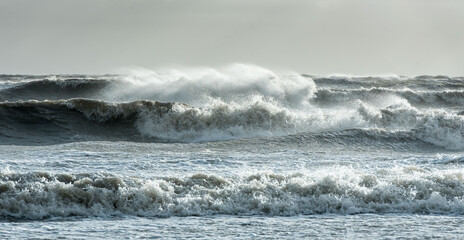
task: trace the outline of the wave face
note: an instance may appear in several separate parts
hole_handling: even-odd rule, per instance
[[[277,74],[267,69],[250,65],[237,64],[223,69],[193,69],[158,71],[137,70],[124,75],[106,76],[0,76],[0,142],[6,144],[19,141],[33,143],[82,141],[87,139],[169,142],[193,142],[216,141],[257,137],[282,137],[301,134],[336,138],[347,133],[363,132],[365,134],[354,134],[345,141],[346,146],[368,135],[389,142],[399,138],[452,150],[464,150],[464,78],[452,78],[444,76],[422,76],[411,78],[396,76],[371,77],[333,76],[318,77],[291,73]]]
[[[223,214],[230,215],[268,215],[289,216],[303,214],[337,213],[346,214],[369,213],[443,213],[464,214],[464,184],[461,171],[428,171],[423,169],[411,167],[400,169],[379,169],[378,173],[355,172],[351,169],[334,169],[345,173],[341,175],[323,171],[317,171],[310,174],[298,173],[283,175],[271,173],[260,173],[229,178],[212,175],[198,174],[185,177],[169,177],[154,179],[142,179],[101,174],[60,174],[54,175],[44,172],[22,174],[4,173],[0,174],[0,218],[40,219],[52,217],[129,215],[146,216],[197,216]],[[385,175],[396,177],[385,179]]]

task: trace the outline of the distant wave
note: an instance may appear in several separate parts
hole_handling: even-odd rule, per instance
[[[430,90],[434,91],[443,89],[444,90],[451,90],[464,87],[464,77],[433,76],[420,76],[408,78],[409,77],[391,76],[382,77],[380,76],[367,77],[339,76],[328,76],[324,77],[318,76],[312,76],[304,74],[304,76],[310,77],[315,81],[318,86],[325,86],[349,88],[349,89],[362,87],[363,88],[390,88],[399,89],[408,88],[414,90]]]
[[[378,99],[384,99],[388,100],[389,97],[400,97],[406,99],[411,104],[417,106],[439,107],[442,106],[459,106],[464,104],[464,89],[455,90],[425,91],[414,91],[410,89],[398,89],[380,88],[374,87],[376,88],[361,88],[344,90],[340,89],[335,90],[325,89],[319,89],[314,100],[312,100],[313,103],[323,105],[338,105],[349,102],[354,102],[358,100],[367,101],[378,101]]]
[[[52,174],[45,172],[24,173],[20,174],[4,172],[0,174],[0,218],[33,219],[41,219],[55,217],[132,215],[160,217],[179,216],[203,216],[220,214],[233,215],[257,215],[290,216],[302,214],[322,214],[327,213],[344,214],[379,213],[464,214],[464,188],[461,170],[431,171],[415,167],[395,169],[382,169],[377,173],[366,173],[346,168],[335,170],[343,171],[343,175],[323,170],[307,173],[282,174],[266,173],[259,173],[227,178],[214,175],[197,174],[184,177],[167,177],[151,179],[142,179],[135,177],[123,177],[105,174]]]
[[[0,90],[0,101],[11,101],[28,100],[32,99],[37,100],[56,100],[72,98],[91,98],[97,96],[101,93],[102,90],[110,84],[110,80],[90,79],[72,79],[60,80],[55,80],[45,79],[30,81],[23,83],[15,84],[11,82],[9,83],[10,87]]]

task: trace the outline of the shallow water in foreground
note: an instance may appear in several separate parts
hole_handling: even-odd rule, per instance
[[[321,215],[285,217],[247,216],[222,216],[150,218],[130,217],[69,219],[54,219],[38,222],[32,221],[0,222],[0,238],[7,239],[13,236],[18,238],[57,239],[71,239],[108,238],[113,239],[122,238],[147,239],[160,238],[164,239],[207,238],[215,239],[219,238],[264,239],[286,239],[305,238],[328,239],[389,239],[393,238],[412,239],[441,239],[460,238],[464,233],[464,219],[460,216],[420,215],[396,214],[385,214],[337,215],[327,214]]]

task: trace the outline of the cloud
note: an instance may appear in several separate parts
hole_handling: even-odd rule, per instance
[[[234,62],[249,62],[266,66],[291,69],[306,73],[323,74],[337,72],[353,74],[366,74],[395,73],[404,75],[431,74],[463,75],[464,57],[460,55],[464,50],[463,42],[464,14],[463,1],[446,0],[374,1],[361,0],[353,1],[322,0],[308,1],[272,1],[256,0],[214,1],[210,0],[188,1],[147,1],[143,0],[129,1],[86,0],[76,1],[49,0],[45,1],[1,0],[0,5],[0,27],[2,34],[0,41],[0,73],[107,73],[124,66],[161,67],[167,65],[197,65],[218,66]]]

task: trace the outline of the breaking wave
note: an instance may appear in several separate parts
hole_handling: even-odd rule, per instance
[[[332,169],[328,172],[322,170],[309,173],[280,174],[268,173],[258,173],[226,178],[220,176],[200,174],[183,177],[167,177],[151,179],[142,179],[135,177],[122,177],[105,174],[52,174],[41,172],[19,174],[4,172],[0,175],[0,218],[39,219],[52,217],[129,215],[162,217],[177,216],[199,216],[220,214],[233,215],[268,215],[289,216],[303,214],[317,214],[330,213],[343,214],[376,213],[464,214],[464,183],[462,170],[430,171],[415,167],[407,167],[400,169],[380,169],[375,173],[361,172],[346,168]],[[336,174],[338,170],[344,174]]]
[[[110,76],[39,76],[32,78],[0,75],[0,85],[6,81],[17,83],[0,90],[0,141],[5,144],[12,140],[24,139],[38,142],[53,138],[57,141],[75,141],[92,139],[179,142],[191,142],[214,141],[259,137],[287,136],[294,134],[317,134],[336,137],[345,134],[351,130],[359,130],[379,139],[391,138],[398,134],[411,140],[420,141],[451,150],[464,149],[464,118],[462,105],[464,101],[464,79],[441,76],[422,76],[411,78],[397,76],[371,77],[338,76],[322,77],[313,77],[293,73],[277,74],[267,69],[251,65],[237,64],[221,69],[204,68],[160,71],[137,70],[124,75]],[[347,143],[356,141],[361,135],[355,133]]]
[[[423,141],[431,143],[435,145],[455,150],[464,149],[464,116],[457,115],[453,113],[439,110],[422,112],[408,104],[404,104],[392,105],[384,109],[380,109],[361,103],[358,109],[359,114],[368,122],[377,126],[381,126],[388,129],[403,130],[409,130],[416,136]]]
[[[353,129],[360,129],[379,138],[383,135],[388,139],[400,133],[414,139],[449,149],[459,150],[464,148],[464,116],[437,110],[421,111],[407,104],[394,105],[384,108],[378,108],[362,102],[358,103],[359,107],[349,110],[331,112],[292,110],[258,98],[247,104],[229,104],[221,102],[202,108],[194,107],[183,103],[147,101],[138,101],[123,103],[115,103],[84,99],[76,99],[53,101],[37,101],[0,103],[0,112],[5,118],[0,121],[0,129],[3,137],[21,139],[54,137],[54,135],[71,141],[76,135],[100,137],[104,140],[135,140],[173,142],[194,142],[228,140],[262,136],[281,136],[302,133],[314,134],[324,132],[338,132]],[[363,136],[352,132],[353,136],[347,143]]]

